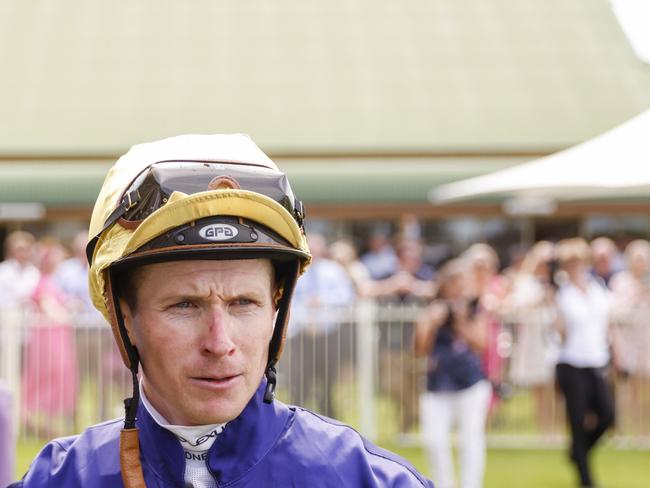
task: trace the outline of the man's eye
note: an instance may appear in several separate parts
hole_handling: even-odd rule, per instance
[[[254,303],[253,300],[252,300],[248,298],[243,297],[235,299],[232,303],[233,305],[238,306],[245,306],[250,305]]]
[[[182,309],[186,309],[193,308],[194,306],[194,304],[192,302],[188,301],[184,301],[176,303],[172,306],[173,308]]]

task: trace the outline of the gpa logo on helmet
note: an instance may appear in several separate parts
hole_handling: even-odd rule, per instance
[[[212,241],[226,241],[235,238],[238,234],[238,229],[232,225],[226,224],[212,224],[199,229],[199,235],[204,239]]]

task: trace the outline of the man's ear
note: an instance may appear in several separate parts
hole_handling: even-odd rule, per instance
[[[123,298],[119,298],[120,310],[125,328],[126,328],[127,334],[131,343],[134,347],[137,347],[134,331],[134,314],[129,305]]]
[[[273,292],[273,302],[274,308],[277,312],[278,311],[280,302],[284,292],[284,288],[283,285],[279,285],[277,286],[276,286]]]

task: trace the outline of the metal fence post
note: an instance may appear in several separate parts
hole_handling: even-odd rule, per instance
[[[360,417],[360,427],[364,436],[371,440],[375,440],[377,436],[377,430],[375,410],[375,387],[376,381],[375,374],[377,339],[375,327],[376,304],[371,300],[363,299],[358,302],[356,307],[357,345],[356,343],[357,353],[358,401]]]

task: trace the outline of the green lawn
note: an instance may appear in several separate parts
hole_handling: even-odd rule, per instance
[[[490,449],[488,453],[484,488],[572,488],[577,486],[575,475],[567,459],[564,451],[555,450],[503,449]],[[607,448],[596,451],[593,459],[596,481],[608,488],[647,488],[650,484],[650,451],[625,451]],[[418,448],[402,448],[391,446],[386,446],[410,460],[419,470],[428,475],[429,473],[423,451]]]
[[[573,473],[563,451],[555,450],[522,450],[490,449],[488,455],[484,488],[571,488],[576,486]],[[597,479],[604,486],[610,488],[645,488],[650,486],[650,451],[624,451],[607,448],[596,451],[594,459]],[[37,441],[19,442],[17,454],[17,473],[23,474],[43,443]],[[394,451],[408,459],[422,472],[428,474],[428,470],[423,451],[418,448],[406,448],[393,445],[383,446]]]

